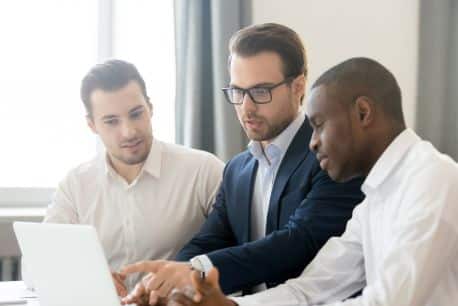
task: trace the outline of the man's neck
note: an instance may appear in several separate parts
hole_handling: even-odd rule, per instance
[[[300,113],[301,114],[303,113],[300,111],[298,111],[294,117],[284,128],[279,134],[272,138],[268,140],[266,140],[260,141],[260,144],[263,150],[264,153],[265,151],[265,150],[268,146],[270,144],[286,130],[298,117]]]
[[[129,184],[131,184],[138,176],[144,164],[144,162],[138,164],[130,165],[124,163],[110,156],[109,157],[110,163],[112,166],[115,172],[120,176]]]
[[[386,128],[383,132],[377,133],[379,134],[371,138],[373,139],[377,139],[377,141],[373,142],[369,151],[366,156],[367,156],[366,161],[367,161],[366,166],[364,171],[366,176],[367,176],[372,168],[381,156],[398,135],[402,133],[406,129],[406,125],[394,125],[390,128]]]

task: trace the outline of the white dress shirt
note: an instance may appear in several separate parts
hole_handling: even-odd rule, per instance
[[[251,240],[254,241],[265,237],[266,233],[266,224],[272,190],[279,167],[287,150],[295,135],[302,125],[305,119],[305,114],[299,113],[297,117],[276,137],[263,149],[260,141],[251,141],[248,147],[251,153],[258,160],[258,166],[256,174],[251,209]]]
[[[58,223],[87,224],[95,226],[112,272],[117,271],[127,264],[149,259],[172,259],[182,247],[199,230],[210,210],[221,181],[224,164],[212,154],[154,140],[150,152],[138,177],[130,185],[116,173],[108,161],[105,153],[71,171],[58,187],[53,200],[47,211],[45,222]],[[138,279],[132,277],[126,281],[130,289]]]
[[[301,276],[275,288],[247,297],[235,299],[241,305],[285,305],[372,306],[449,306],[458,305],[458,205],[458,166],[453,160],[437,151],[429,142],[422,141],[412,130],[406,129],[388,147],[371,170],[362,187],[367,198],[354,210],[352,219],[348,223],[345,233],[340,238],[331,238],[308,267],[304,271]],[[361,296],[342,301],[358,291],[364,288]]]

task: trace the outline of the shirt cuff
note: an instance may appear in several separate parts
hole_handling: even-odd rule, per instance
[[[211,261],[207,255],[200,255],[193,257],[190,261],[192,266],[201,271],[205,272],[206,274],[214,267]]]
[[[236,297],[228,296],[229,299],[236,303],[236,305],[241,306],[249,306],[260,305],[258,304],[254,304],[249,302],[245,302],[245,299],[242,297]]]

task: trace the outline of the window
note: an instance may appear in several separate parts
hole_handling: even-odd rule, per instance
[[[174,109],[175,75],[173,13],[173,1],[85,0],[12,0],[0,2],[0,82],[1,86],[0,97],[0,204],[24,203],[17,198],[23,196],[31,204],[35,193],[43,204],[44,193],[49,196],[52,190],[70,169],[95,156],[98,141],[86,125],[84,108],[79,96],[80,81],[91,66],[107,57],[116,57],[133,62],[145,79],[151,100],[154,105],[153,126],[154,135],[161,140],[174,142]],[[98,36],[107,25],[101,19],[110,21],[111,34],[106,37]]]
[[[114,26],[113,49],[114,57],[124,59],[135,64],[145,80],[149,96],[153,105],[153,135],[159,139],[166,141],[175,142],[175,121],[171,120],[175,111],[175,50],[173,16],[173,1],[129,0],[115,0],[113,8],[113,22]]]

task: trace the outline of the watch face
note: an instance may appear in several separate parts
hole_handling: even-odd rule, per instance
[[[203,279],[205,278],[206,274],[204,266],[201,261],[200,261],[198,257],[195,257],[190,260],[191,269],[199,272],[200,273],[200,277]]]

